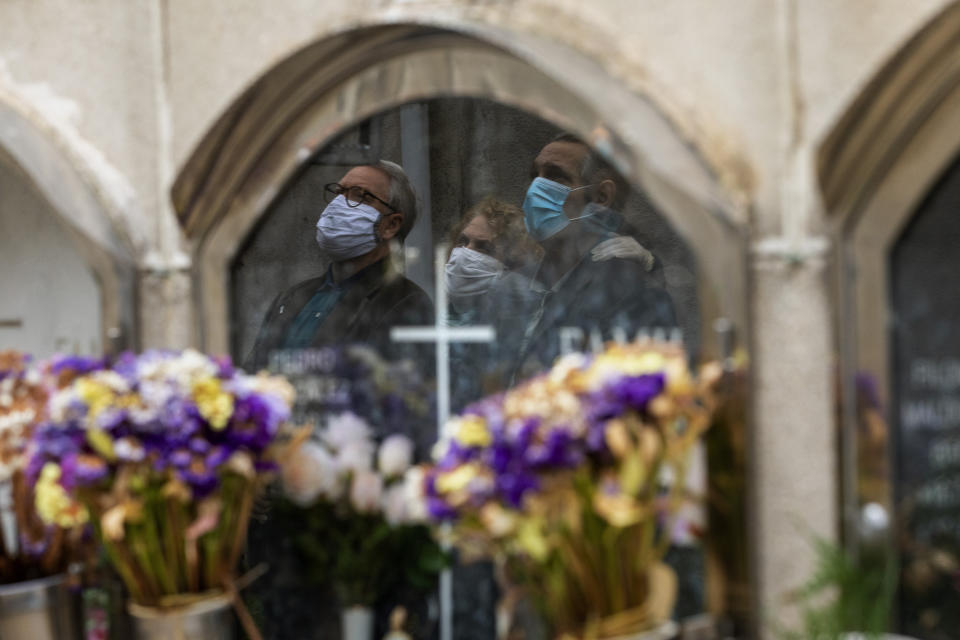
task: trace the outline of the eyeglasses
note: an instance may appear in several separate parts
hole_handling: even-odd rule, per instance
[[[363,204],[370,204],[374,201],[381,203],[389,209],[391,213],[399,213],[397,208],[363,188],[358,186],[349,187],[345,187],[337,183],[329,183],[324,186],[324,197],[326,202],[329,203],[337,197],[343,195],[348,205],[355,208]]]

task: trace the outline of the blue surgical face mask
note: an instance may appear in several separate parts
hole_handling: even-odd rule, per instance
[[[533,181],[528,189],[523,205],[525,216],[525,225],[529,234],[538,241],[542,241],[554,235],[566,227],[572,221],[591,217],[594,213],[589,213],[573,218],[568,218],[564,211],[564,205],[570,193],[582,189],[588,188],[595,185],[586,185],[572,189],[562,184],[538,176]]]
[[[381,216],[380,212],[370,205],[362,204],[355,207],[349,206],[344,196],[340,195],[328,204],[317,223],[316,239],[321,251],[333,260],[337,262],[357,257],[373,251],[378,245],[376,228]]]
[[[538,177],[533,180],[528,189],[522,207],[525,214],[525,225],[529,234],[537,241],[542,241],[554,235],[570,224],[570,220],[563,211],[563,206],[571,190],[569,187],[542,177]]]

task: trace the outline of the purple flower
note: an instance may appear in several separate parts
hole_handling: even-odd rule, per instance
[[[273,473],[279,471],[279,465],[274,461],[263,459],[254,460],[254,470],[258,473]]]
[[[856,388],[860,397],[867,407],[881,411],[883,408],[881,403],[876,380],[874,376],[865,372],[856,373],[855,382]]]
[[[225,432],[225,440],[236,447],[245,447],[255,452],[262,452],[274,439],[281,423],[286,417],[285,407],[279,400],[267,394],[252,393],[244,397],[237,399],[230,424]]]
[[[505,501],[513,507],[518,509],[522,507],[523,497],[529,491],[537,489],[539,485],[538,481],[535,475],[522,471],[499,474],[496,478],[497,489]]]
[[[457,512],[443,500],[437,497],[428,497],[426,501],[427,511],[433,521],[449,521],[457,518]]]
[[[207,467],[214,469],[225,463],[235,451],[236,449],[228,445],[217,445],[211,449],[204,459]]]
[[[557,428],[550,431],[544,443],[529,448],[526,457],[526,462],[534,467],[567,468],[576,466],[582,461],[583,455],[577,448],[577,443],[570,433],[563,429]]]
[[[505,394],[501,393],[483,399],[473,403],[464,408],[463,415],[475,415],[483,418],[491,431],[501,430],[504,426],[503,403]]]
[[[105,368],[106,363],[103,359],[83,356],[54,356],[51,361],[50,367],[52,373],[57,374],[66,371],[70,371],[81,375]]]
[[[209,441],[201,437],[192,437],[188,444],[190,451],[197,454],[205,454],[209,452],[212,446]]]
[[[194,454],[188,449],[184,448],[178,448],[169,454],[167,458],[168,462],[173,466],[179,469],[187,468],[193,462],[195,458]]]
[[[191,488],[195,498],[200,499],[206,497],[216,490],[218,483],[218,479],[215,473],[214,473],[200,462],[195,462],[184,469],[178,470],[177,476]]]
[[[613,383],[608,387],[615,399],[626,407],[641,412],[645,411],[649,402],[663,391],[665,384],[665,376],[663,372],[658,373],[624,377]]]
[[[123,352],[113,362],[111,369],[120,375],[132,386],[138,384],[138,376],[137,372],[138,366],[138,360],[135,354],[128,352]]]
[[[231,357],[227,355],[212,358],[218,369],[217,376],[223,380],[228,380],[234,377],[235,371]]]
[[[47,549],[49,545],[49,536],[47,530],[44,536],[41,540],[33,540],[23,533],[20,533],[19,540],[20,549],[23,551],[24,555],[35,558],[41,556]]]
[[[464,447],[460,445],[454,440],[450,440],[446,451],[441,459],[437,464],[437,468],[441,470],[449,470],[454,468],[463,463],[476,459],[480,454],[480,450],[475,447]]]
[[[128,413],[126,409],[122,409],[111,407],[104,410],[97,418],[97,423],[99,427],[114,436],[120,435],[125,429],[128,418]]]
[[[25,471],[29,482],[34,483],[38,477],[45,463],[49,461],[60,461],[69,455],[73,455],[80,452],[85,444],[84,431],[72,423],[62,426],[57,426],[45,423],[38,426],[28,446],[29,458]]]
[[[107,476],[109,469],[105,461],[94,455],[80,453],[82,454],[70,454],[61,459],[61,485],[70,492],[78,486],[86,487],[95,484]]]

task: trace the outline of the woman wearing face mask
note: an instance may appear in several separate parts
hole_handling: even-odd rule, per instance
[[[451,233],[451,250],[445,270],[445,281],[450,307],[450,323],[456,325],[492,323],[510,317],[525,318],[524,312],[539,298],[538,288],[529,277],[542,253],[541,249],[528,235],[525,229],[522,209],[493,198],[488,197],[477,204],[466,213]]]
[[[453,388],[453,408],[460,408],[466,403],[503,388],[512,365],[512,359],[522,341],[526,323],[542,292],[530,276],[543,252],[525,231],[522,209],[489,196],[469,209],[450,233],[451,250],[445,269],[445,283],[449,305],[448,316],[451,326],[488,325],[494,328],[497,336],[492,344],[456,344],[452,346],[452,355],[458,375]]]
[[[449,304],[448,317],[451,325],[491,325],[497,334],[493,344],[460,344],[452,346],[452,357],[461,363],[455,370],[460,372],[453,392],[455,409],[470,401],[503,389],[507,384],[528,325],[544,293],[544,288],[532,278],[543,255],[543,249],[526,231],[523,209],[489,196],[470,208],[450,233],[451,250],[445,270],[445,283]],[[615,236],[597,246],[591,260],[598,262],[619,258],[634,260],[648,269],[653,263],[653,256],[630,236]],[[476,372],[474,377],[466,372]]]

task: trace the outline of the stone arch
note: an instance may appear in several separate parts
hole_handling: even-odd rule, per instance
[[[668,220],[695,251],[712,286],[704,286],[705,311],[731,318],[739,328],[746,325],[743,209],[731,202],[706,164],[650,100],[627,90],[604,72],[595,61],[573,49],[533,37],[475,25],[437,28],[422,24],[386,24],[338,33],[305,47],[270,69],[235,101],[208,132],[183,167],[173,187],[173,203],[188,237],[194,241],[193,262],[198,306],[202,317],[200,341],[208,351],[228,351],[228,278],[230,262],[251,229],[298,167],[337,132],[375,113],[408,102],[438,96],[483,97],[523,109],[591,141],[630,179],[643,185]]]
[[[13,167],[49,205],[72,240],[79,254],[87,263],[100,287],[102,326],[102,343],[107,351],[136,346],[136,277],[135,252],[129,239],[118,233],[107,206],[102,200],[96,187],[78,169],[75,163],[58,143],[56,136],[35,117],[27,115],[13,104],[0,99],[0,159]]]
[[[890,58],[862,90],[822,142],[817,155],[817,174],[834,240],[833,280],[840,374],[843,381],[842,420],[846,427],[841,430],[843,519],[849,546],[856,548],[859,513],[858,446],[856,424],[855,376],[864,372],[874,377],[881,405],[888,406],[891,398],[891,364],[890,331],[891,313],[889,256],[898,238],[932,187],[960,153],[960,2],[952,2],[920,29]],[[892,503],[889,482],[886,502]]]
[[[877,376],[884,395],[888,387],[889,356],[887,346],[888,308],[887,255],[922,199],[960,151],[960,2],[953,2],[918,31],[874,76],[825,138],[817,155],[817,171],[825,206],[836,235],[838,315],[845,359],[856,366]]]

